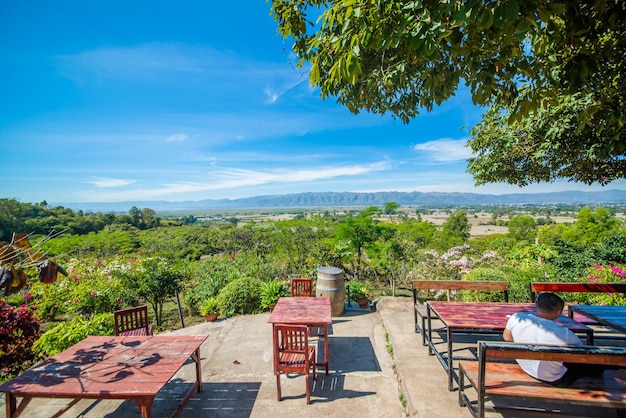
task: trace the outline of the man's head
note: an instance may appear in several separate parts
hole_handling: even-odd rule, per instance
[[[564,308],[564,302],[562,298],[557,295],[553,293],[546,292],[539,294],[536,302],[537,308],[537,312],[538,316],[548,319],[555,319],[560,316]]]

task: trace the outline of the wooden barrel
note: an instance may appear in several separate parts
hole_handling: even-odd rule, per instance
[[[344,312],[344,305],[346,298],[343,270],[336,267],[320,267],[317,272],[316,295],[318,297],[329,297],[331,304],[331,316],[342,316]]]

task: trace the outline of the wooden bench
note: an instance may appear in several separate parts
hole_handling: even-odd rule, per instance
[[[538,294],[542,292],[563,293],[587,293],[591,292],[598,293],[626,293],[626,283],[595,283],[591,282],[587,283],[577,282],[531,282],[530,287],[531,301],[535,302]],[[597,325],[598,323],[594,320],[579,314],[575,312],[573,319],[581,323],[588,325]]]
[[[152,325],[148,322],[148,309],[146,305],[135,307],[133,307],[115,311],[114,316],[114,331],[116,336],[148,336],[153,335]]]
[[[606,370],[601,378],[581,378],[568,387],[557,387],[532,378],[524,372],[514,359],[526,359],[580,363],[599,364],[626,367],[626,349],[619,347],[573,346],[553,346],[479,341],[478,346],[478,360],[459,361],[459,405],[468,407],[474,417],[484,418],[486,397],[493,401],[497,411],[501,413],[505,410],[524,411],[524,407],[530,408],[524,412],[535,415],[552,414],[559,408],[566,406],[588,406],[602,408],[616,408],[620,414],[626,413],[626,370]],[[477,401],[472,402],[467,395],[465,378],[477,394]],[[583,407],[580,413],[585,414]]]
[[[414,305],[414,310],[415,332],[422,334],[422,343],[425,347],[428,344],[427,339],[427,334],[424,330],[427,315],[426,306],[420,303],[418,296],[419,290],[465,290],[488,291],[499,291],[503,292],[503,300],[508,303],[508,282],[504,281],[481,281],[459,280],[414,280],[412,288]],[[450,299],[448,291],[446,299]]]

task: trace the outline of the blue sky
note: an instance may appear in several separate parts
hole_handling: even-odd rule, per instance
[[[407,125],[388,117],[364,113],[354,115],[333,100],[322,101],[317,90],[311,88],[305,69],[297,69],[288,44],[276,35],[276,25],[264,0],[229,2],[191,0],[165,1],[6,0],[0,3],[0,139],[0,197],[15,198],[23,202],[102,202],[164,200],[175,201],[230,198],[306,192],[341,191],[395,191],[503,193],[601,189],[573,183],[545,184],[522,188],[500,184],[477,187],[465,170],[469,151],[464,147],[470,129],[480,118],[481,110],[473,106],[466,89],[431,113],[423,113]],[[626,189],[626,181],[618,181],[607,187]]]

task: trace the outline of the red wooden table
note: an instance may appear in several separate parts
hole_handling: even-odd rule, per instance
[[[529,313],[536,312],[536,305],[531,303],[466,302],[427,301],[427,325],[429,340],[429,354],[435,354],[448,374],[448,389],[453,391],[453,384],[454,376],[452,363],[453,359],[453,334],[466,334],[470,333],[495,334],[503,332],[511,314],[524,312]],[[432,340],[432,319],[437,317],[443,322],[447,335],[447,356],[437,351]],[[587,344],[593,344],[593,329],[581,324],[566,316],[562,315],[555,321],[560,325],[565,326],[575,333],[581,333],[586,335]]]
[[[297,298],[283,297],[279,299],[270,316],[268,322],[274,324],[305,325],[312,328],[319,328],[323,331],[321,336],[324,340],[324,363],[316,363],[317,366],[325,366],[326,376],[329,372],[328,345],[328,326],[332,323],[330,299],[323,297],[314,297],[306,298],[299,297]]]
[[[188,359],[192,359],[196,366],[196,381],[174,415],[177,415],[194,392],[202,390],[202,383],[200,359],[200,346],[206,340],[207,336],[146,336],[142,337],[104,336],[91,336],[55,356],[50,358],[0,386],[0,391],[7,394],[6,417],[14,418],[21,414],[32,398],[69,398],[73,400],[64,411],[82,399],[127,399],[136,401],[143,418],[151,418],[151,407],[156,395],[185,363]],[[18,407],[17,397],[23,398]]]

